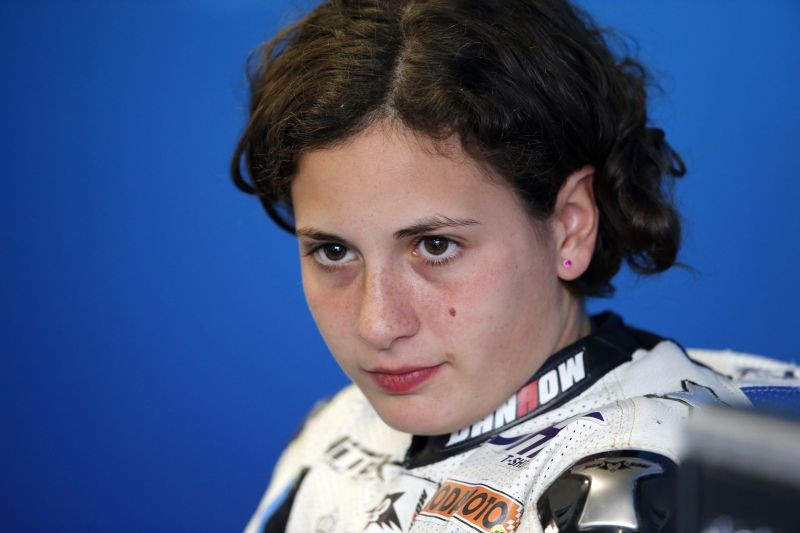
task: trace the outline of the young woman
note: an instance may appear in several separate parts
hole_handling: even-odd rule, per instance
[[[248,531],[333,532],[380,531],[465,531],[672,530],[674,519],[671,485],[682,448],[677,427],[695,401],[747,402],[729,379],[692,361],[676,343],[626,326],[617,315],[586,316],[583,298],[612,292],[611,280],[624,260],[643,275],[671,268],[680,244],[680,225],[669,195],[671,181],[685,170],[661,130],[648,124],[644,70],[634,59],[614,57],[590,18],[567,1],[539,0],[468,1],[339,0],[326,2],[265,45],[253,75],[250,118],[233,160],[233,178],[241,190],[258,195],[271,219],[298,236],[303,283],[310,309],[331,352],[354,383],[316,411],[286,451]]]

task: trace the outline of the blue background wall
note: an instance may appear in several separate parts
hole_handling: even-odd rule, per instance
[[[304,10],[305,2],[234,1],[48,2],[0,1],[0,173],[0,490],[0,531],[235,531],[241,529],[258,502],[278,452],[314,401],[346,383],[316,333],[303,301],[293,240],[268,223],[254,199],[236,192],[227,179],[227,162],[245,118],[244,59],[249,50]],[[642,58],[655,69],[666,92],[654,102],[655,115],[691,169],[677,192],[687,222],[684,258],[697,272],[676,271],[649,281],[623,276],[615,299],[591,303],[591,309],[616,308],[632,323],[668,334],[690,346],[729,348],[797,359],[798,245],[798,125],[800,121],[800,4],[792,0],[762,2],[616,1],[586,3],[600,20],[638,39]]]

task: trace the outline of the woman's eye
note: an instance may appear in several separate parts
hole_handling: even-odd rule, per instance
[[[345,246],[337,243],[328,243],[319,246],[314,250],[313,254],[316,260],[321,264],[327,266],[332,266],[351,261],[356,255]]]
[[[433,237],[429,238],[426,238],[421,241],[426,251],[430,254],[435,256],[439,256],[445,253],[449,247],[451,241],[438,237]]]
[[[420,256],[426,260],[426,262],[433,264],[442,264],[454,259],[459,251],[459,245],[454,241],[446,237],[434,236],[420,238],[414,250],[414,255]]]

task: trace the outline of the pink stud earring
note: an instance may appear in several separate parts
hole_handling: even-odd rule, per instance
[[[569,259],[565,259],[563,263],[564,267],[568,269],[572,267],[572,261]]]

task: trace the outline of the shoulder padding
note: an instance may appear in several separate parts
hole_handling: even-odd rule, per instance
[[[662,455],[650,452],[630,450],[604,452],[583,458],[565,471],[546,491],[540,499],[537,506],[542,525],[550,531],[567,532],[673,532],[675,527],[675,494],[677,474],[677,466],[672,460]]]

